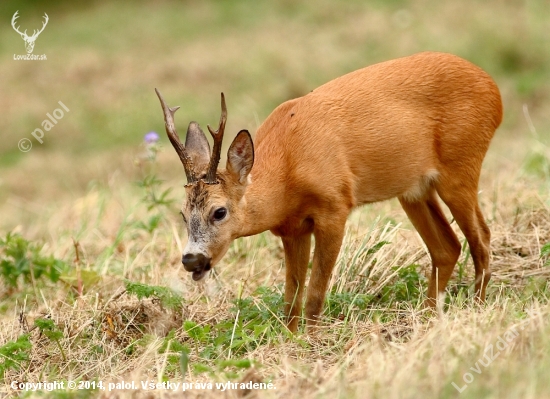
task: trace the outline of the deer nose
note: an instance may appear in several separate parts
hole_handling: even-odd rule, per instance
[[[182,256],[182,262],[185,270],[189,272],[206,271],[210,269],[210,259],[202,254],[198,253],[199,254],[193,254],[189,253]]]

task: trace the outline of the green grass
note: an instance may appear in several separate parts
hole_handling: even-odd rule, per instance
[[[273,383],[278,389],[258,392],[258,397],[351,398],[412,398],[420,396],[438,398],[550,398],[546,375],[550,364],[550,283],[550,199],[550,63],[549,14],[545,0],[519,2],[357,1],[287,1],[117,2],[59,3],[9,1],[0,4],[0,66],[1,82],[0,211],[0,394],[15,397],[9,381],[140,381],[202,383],[253,381]],[[444,307],[433,313],[421,309],[431,263],[425,249],[395,199],[353,211],[333,275],[319,332],[308,336],[302,323],[296,336],[285,328],[282,304],[284,287],[283,249],[279,239],[268,233],[236,240],[206,283],[195,284],[181,268],[180,257],[186,239],[177,209],[184,196],[182,168],[164,136],[162,114],[153,89],[157,86],[171,105],[182,105],[176,120],[181,135],[190,120],[216,125],[219,115],[219,92],[225,92],[229,113],[227,136],[245,127],[253,132],[279,103],[304,94],[328,80],[366,65],[424,50],[453,52],[481,66],[494,77],[502,92],[506,115],[484,163],[479,199],[492,232],[492,277],[485,306],[473,302],[473,265],[462,235],[463,252],[449,285]],[[47,53],[47,62],[13,61],[13,54],[24,54],[24,43],[6,21],[19,9],[21,27],[32,30],[46,11],[51,21],[36,41],[35,54]],[[39,144],[30,134],[57,107],[60,100],[70,109]],[[88,390],[27,393],[23,397],[72,398],[99,397],[101,392]],[[518,333],[487,367],[481,364],[487,351],[510,331]],[[161,144],[152,151],[141,142],[148,131],[161,132]],[[20,153],[16,143],[24,137],[32,139],[33,149]],[[460,394],[452,384],[463,387],[465,372],[474,378]],[[131,397],[132,391],[102,392],[122,398]],[[187,396],[215,395],[192,389]]]

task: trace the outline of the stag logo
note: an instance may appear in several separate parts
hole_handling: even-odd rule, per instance
[[[18,26],[16,26],[16,21],[18,17],[19,19],[18,11],[16,11],[12,18],[11,24],[14,30],[19,33],[25,42],[26,51],[29,55],[33,53],[35,42],[37,38],[47,25],[49,18],[45,12],[44,16],[44,21],[41,30],[34,30],[31,36],[27,35],[27,29],[23,32],[20,31]]]

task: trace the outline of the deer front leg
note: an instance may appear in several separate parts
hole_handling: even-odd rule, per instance
[[[326,225],[316,225],[314,230],[315,242],[315,246],[311,276],[307,292],[306,311],[307,325],[309,329],[314,326],[322,313],[324,301],[333,268],[337,259],[343,239],[345,226],[345,218],[337,222],[334,220],[330,223]]]
[[[285,251],[286,279],[285,290],[285,313],[288,318],[288,327],[290,331],[297,332],[299,318],[302,307],[302,300],[307,268],[310,256],[311,240],[311,234],[305,234],[297,237],[282,237],[283,246]]]

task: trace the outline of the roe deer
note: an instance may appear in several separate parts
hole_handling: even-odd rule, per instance
[[[477,300],[484,301],[486,287],[491,275],[489,267],[490,233],[478,204],[478,183],[483,159],[493,136],[502,119],[502,105],[499,89],[489,75],[473,64],[456,56],[443,53],[426,52],[373,65],[332,80],[302,97],[288,101],[277,107],[257,131],[255,147],[248,131],[240,131],[228,149],[226,170],[217,171],[227,113],[223,93],[220,125],[217,132],[208,127],[215,141],[211,158],[209,143],[197,123],[190,122],[184,147],[180,142],[174,125],[173,114],[180,107],[170,108],[155,88],[163,109],[167,134],[185,167],[187,200],[181,211],[189,236],[182,258],[183,265],[195,280],[202,279],[223,256],[234,239],[268,230],[281,237],[285,253],[286,271],[285,301],[289,329],[296,332],[310,255],[311,235],[316,239],[305,311],[308,327],[314,325],[321,314],[328,283],[341,246],[347,217],[355,206],[396,197],[427,246],[432,262],[432,273],[429,281],[427,305],[434,306],[439,293],[444,291],[461,251],[461,245],[439,205],[437,194],[449,208],[469,244],[475,268],[475,288]]]

